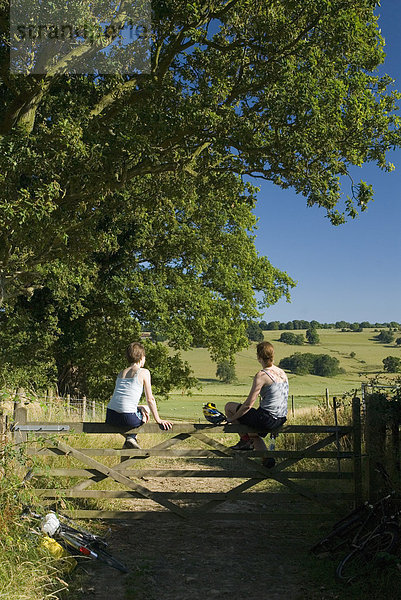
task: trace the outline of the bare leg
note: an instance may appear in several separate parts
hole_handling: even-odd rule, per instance
[[[258,435],[253,433],[249,433],[249,437],[250,437],[253,443],[254,449],[257,451],[267,451],[267,447],[263,439],[263,438]]]
[[[236,413],[241,404],[233,402],[228,402],[225,407],[225,413],[229,421],[235,424],[240,423],[235,418]],[[239,434],[241,440],[235,446],[231,446],[232,449],[239,450],[251,450],[254,448],[250,442],[250,437],[247,432],[244,434]]]
[[[239,421],[233,420],[238,409],[241,405],[240,403],[230,402],[228,402],[225,406],[225,414],[229,421],[236,423]]]

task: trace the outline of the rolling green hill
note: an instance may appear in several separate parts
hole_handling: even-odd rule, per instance
[[[307,352],[319,354],[328,354],[337,358],[345,372],[335,377],[327,378],[311,375],[295,375],[289,372],[290,394],[294,396],[295,407],[315,406],[319,399],[324,397],[327,387],[331,396],[339,395],[356,388],[383,370],[382,360],[389,355],[401,357],[401,348],[393,344],[381,344],[373,339],[378,333],[373,329],[367,329],[362,332],[346,332],[330,329],[318,329],[320,340],[318,345],[293,346],[278,341],[283,331],[264,331],[265,340],[272,342],[275,348],[275,364],[279,363],[281,359],[297,352]],[[226,402],[231,400],[240,402],[245,399],[249,391],[253,378],[259,367],[256,357],[256,343],[252,343],[249,347],[236,355],[236,371],[238,380],[237,384],[223,384],[216,377],[216,364],[211,361],[208,351],[202,347],[181,353],[191,366],[202,387],[200,390],[194,390],[192,396],[184,395],[178,392],[171,394],[168,401],[161,404],[161,411],[164,417],[177,418],[202,419],[202,404],[209,400],[214,401],[221,410]],[[355,358],[350,357],[351,352],[355,352]],[[300,330],[295,333],[306,333]]]

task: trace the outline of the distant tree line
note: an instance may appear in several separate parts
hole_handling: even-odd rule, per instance
[[[349,331],[361,331],[366,328],[388,328],[399,329],[401,328],[401,324],[393,321],[382,323],[371,323],[367,321],[357,322],[352,323],[344,321],[338,321],[334,323],[321,323],[315,320],[310,321],[302,320],[294,320],[286,322],[274,321],[267,322],[263,320],[259,322],[259,327],[263,330],[289,330],[312,329],[337,329]]]
[[[298,375],[312,374],[324,377],[331,377],[344,372],[344,371],[341,367],[338,359],[326,354],[296,353],[288,357],[282,359],[279,364],[279,367],[290,371]]]

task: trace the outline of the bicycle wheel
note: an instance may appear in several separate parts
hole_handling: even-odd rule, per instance
[[[365,507],[354,511],[349,515],[334,525],[329,533],[311,548],[310,552],[316,556],[328,554],[332,554],[344,551],[344,546],[350,546],[350,544],[357,528],[358,528],[365,517],[366,513]]]
[[[93,552],[97,553],[97,559],[103,562],[109,566],[118,570],[124,573],[128,573],[127,567],[113,556],[104,550],[102,549],[93,548]]]
[[[400,532],[398,527],[389,525],[384,529],[375,534],[360,548],[356,548],[343,559],[336,568],[336,579],[344,583],[351,583],[371,573],[372,569],[379,558],[381,553],[390,553],[398,547],[400,538]]]
[[[400,541],[400,527],[396,524],[388,523],[383,526],[383,529],[379,530],[371,539],[369,539],[366,545],[369,551],[373,553],[375,557],[380,553],[391,553],[398,548]]]

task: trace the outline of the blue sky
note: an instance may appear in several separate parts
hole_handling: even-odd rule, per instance
[[[264,319],[269,320],[315,319],[321,322],[334,322],[338,320],[382,322],[394,320],[401,323],[401,278],[400,273],[401,241],[401,149],[387,156],[397,167],[392,173],[385,173],[374,165],[366,165],[358,171],[357,178],[372,184],[375,192],[375,200],[359,218],[338,227],[333,227],[325,216],[325,211],[317,207],[307,208],[305,199],[290,190],[282,190],[268,182],[255,182],[261,188],[255,213],[259,218],[256,246],[259,253],[267,256],[273,265],[287,272],[299,284],[293,289],[291,303],[281,300],[265,312]],[[381,4],[379,25],[386,42],[387,59],[383,70],[396,80],[395,87],[401,91],[401,3],[387,0]]]

